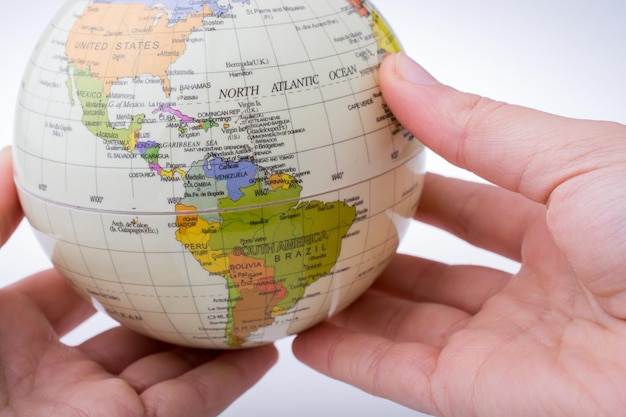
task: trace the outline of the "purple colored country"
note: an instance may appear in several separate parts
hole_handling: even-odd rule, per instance
[[[175,24],[180,20],[186,18],[189,14],[200,11],[207,5],[208,5],[212,12],[218,17],[228,12],[233,7],[229,4],[222,6],[219,4],[219,0],[92,0],[93,3],[104,4],[142,4],[148,7],[163,7],[170,12],[170,18],[169,22],[171,25]],[[233,3],[237,3],[250,4],[250,0],[229,0]]]
[[[226,181],[226,187],[230,198],[234,201],[239,200],[243,195],[241,188],[248,187],[255,182],[255,178],[257,169],[256,165],[248,159],[242,159],[238,161],[224,161],[220,156],[210,160],[206,159],[203,166],[204,172],[207,178],[213,178],[217,181]]]
[[[155,109],[152,113],[155,114],[160,112],[164,112],[169,113],[175,116],[179,117],[180,121],[183,122],[194,122],[195,120],[191,117],[184,114],[179,110],[169,106],[160,105],[159,107]]]

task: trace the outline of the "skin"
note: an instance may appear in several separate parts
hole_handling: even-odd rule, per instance
[[[447,265],[406,255],[397,255],[388,269],[361,299],[329,322],[298,336],[293,345],[294,352],[301,361],[325,374],[420,411],[439,416],[613,416],[623,414],[626,406],[626,251],[626,196],[622,179],[626,178],[626,127],[616,123],[568,119],[467,94],[441,84],[418,65],[402,54],[386,58],[380,71],[384,97],[397,118],[428,147],[452,163],[478,174],[496,186],[428,175],[416,219],[445,229],[473,244],[520,262],[520,269],[515,275],[483,266]]]
[[[222,352],[176,347],[141,336],[121,327],[107,331],[76,347],[65,346],[59,339],[94,313],[93,307],[75,293],[56,270],[46,270],[0,290],[0,417],[33,416],[98,417],[215,416],[255,383],[277,360],[277,351],[272,345],[247,350]],[[0,245],[5,243],[23,217],[13,182],[10,149],[5,149],[0,154]]]

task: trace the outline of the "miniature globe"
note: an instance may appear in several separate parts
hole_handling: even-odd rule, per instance
[[[418,203],[424,172],[424,147],[396,121],[383,100],[377,79],[382,56],[401,49],[388,25],[367,1],[245,0],[69,0],[55,18],[35,50],[24,77],[16,114],[15,177],[24,211],[53,264],[78,292],[125,326],[152,337],[179,345],[221,349],[256,346],[304,330],[341,310],[366,290],[392,257]]]

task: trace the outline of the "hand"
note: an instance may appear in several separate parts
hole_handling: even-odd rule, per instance
[[[223,352],[176,347],[144,337],[122,327],[115,328],[97,336],[77,347],[65,346],[58,339],[94,313],[90,304],[78,296],[55,270],[47,270],[0,290],[0,416],[128,417],[161,416],[213,416],[218,414],[259,379],[276,360],[276,349],[270,345],[248,350]],[[4,244],[21,219],[21,211],[12,179],[10,150],[0,152],[0,246]]]
[[[519,273],[511,274],[485,267],[445,265],[414,257],[397,255],[388,269],[363,297],[333,320],[298,337],[293,345],[296,356],[315,369],[363,389],[427,413],[444,416],[622,416],[626,407],[626,146],[626,127],[615,123],[567,119],[466,94],[440,84],[403,54],[385,59],[380,75],[384,96],[398,119],[430,148],[458,166],[471,170],[499,187],[428,175],[416,218],[449,231],[474,244],[521,262]]]

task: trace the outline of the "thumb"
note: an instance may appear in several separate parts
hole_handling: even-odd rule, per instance
[[[520,193],[537,202],[547,203],[553,192],[558,186],[579,175],[607,165],[624,163],[626,151],[626,127],[615,123],[569,119],[518,106],[511,105],[471,94],[463,93],[439,83],[420,66],[401,52],[384,60],[380,74],[380,82],[385,99],[398,120],[430,149],[439,154],[453,164],[469,170],[489,181],[503,187]]]

